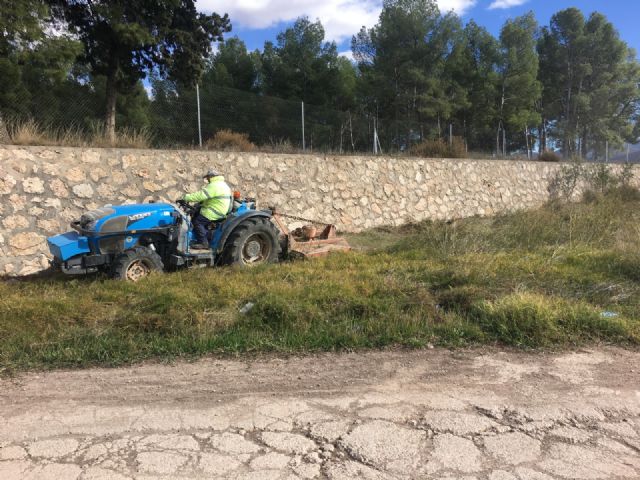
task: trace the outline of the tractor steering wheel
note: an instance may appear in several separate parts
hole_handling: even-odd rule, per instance
[[[184,210],[187,215],[191,217],[197,209],[197,208],[191,205],[187,202],[181,199],[179,199],[175,201],[176,204]]]

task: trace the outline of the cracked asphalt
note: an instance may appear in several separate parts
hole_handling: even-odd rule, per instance
[[[0,381],[0,479],[122,480],[127,479],[464,479],[469,480],[640,479],[640,352],[611,348],[598,349],[551,354],[490,350],[446,350],[398,351],[239,360],[204,359],[192,363],[148,364],[126,368],[31,373]]]

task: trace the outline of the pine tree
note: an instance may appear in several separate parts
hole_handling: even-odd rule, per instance
[[[246,91],[257,91],[259,88],[259,78],[261,65],[259,52],[248,52],[245,43],[236,36],[234,36],[221,43],[218,51],[213,58],[209,67],[205,73],[203,80],[203,84],[211,83],[215,85],[228,87]]]
[[[300,100],[313,105],[328,106],[339,109],[352,104],[355,71],[350,63],[339,57],[335,42],[324,42],[325,33],[321,21],[311,22],[307,17],[301,17],[290,27],[279,33],[277,37],[277,45],[266,41],[262,56],[261,91],[266,94],[283,98]]]
[[[621,39],[612,24],[602,14],[594,13],[587,19],[577,8],[570,8],[559,12],[552,17],[549,27],[543,28],[538,44],[541,65],[540,76],[543,86],[541,111],[543,116],[542,129],[559,144],[565,157],[597,155],[602,156],[607,144],[619,145],[624,141],[636,142],[637,138],[634,131],[638,108],[640,67],[635,55]],[[548,143],[544,134],[543,148]]]
[[[539,65],[536,50],[536,39],[537,23],[532,12],[506,22],[501,31],[500,38],[502,59],[499,68],[499,77],[498,122],[496,140],[496,149],[499,154],[506,155],[508,147],[507,138],[514,148],[526,147],[527,155],[531,155],[533,140],[531,133],[531,128],[539,124],[541,119],[537,107],[541,94],[541,85],[537,78]]]
[[[105,97],[106,104],[105,127],[107,138],[114,142],[115,135],[117,94],[129,92],[136,87],[137,83],[154,69],[185,85],[195,85],[204,69],[204,61],[210,52],[212,42],[222,40],[222,34],[230,30],[228,16],[208,15],[197,12],[193,0],[141,2],[122,0],[101,1],[49,0],[54,16],[65,22],[72,33],[78,36],[84,47],[83,61],[90,65],[92,76],[102,75],[106,76]]]
[[[495,38],[484,28],[477,25],[474,21],[470,21],[465,27],[447,62],[446,72],[458,86],[464,96],[465,102],[458,106],[455,116],[456,130],[464,139],[470,149],[484,151],[490,151],[494,148],[492,139],[497,115],[496,104],[495,100],[498,94],[498,83],[497,66],[500,60],[499,44]]]

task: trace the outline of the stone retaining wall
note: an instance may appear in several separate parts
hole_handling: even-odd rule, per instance
[[[444,219],[483,215],[536,207],[549,199],[549,186],[561,165],[518,161],[443,160],[378,157],[357,157],[217,152],[0,146],[0,275],[24,275],[36,272],[48,266],[46,236],[68,230],[69,221],[78,219],[82,212],[108,204],[172,200],[201,187],[201,175],[210,165],[221,169],[232,186],[246,195],[258,198],[260,207],[276,205],[284,212],[321,221],[336,223],[340,231],[356,231],[382,225],[397,225],[427,219]]]

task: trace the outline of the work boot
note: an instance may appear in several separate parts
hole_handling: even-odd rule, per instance
[[[209,248],[209,246],[205,244],[201,243],[192,243],[190,247],[191,249],[202,250],[208,250]]]

